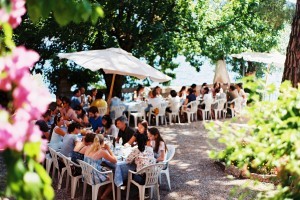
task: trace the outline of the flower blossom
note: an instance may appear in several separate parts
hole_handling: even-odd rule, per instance
[[[22,19],[21,17],[26,13],[25,2],[25,0],[12,0],[10,1],[11,5],[11,9],[9,12],[9,8],[5,7],[0,8],[0,21],[6,23],[4,22],[8,22],[13,28],[15,28],[21,23]]]
[[[14,113],[10,113],[4,108],[0,107],[0,149],[4,149],[8,148],[20,151],[22,150],[25,142],[37,142],[41,141],[41,132],[38,128],[32,121],[39,118],[46,110],[50,101],[50,95],[47,89],[34,80],[32,76],[29,72],[29,70],[39,58],[39,56],[35,51],[27,50],[23,47],[18,47],[13,50],[11,55],[1,58],[0,59],[0,73],[2,76],[0,80],[0,90],[12,93],[12,102]]]

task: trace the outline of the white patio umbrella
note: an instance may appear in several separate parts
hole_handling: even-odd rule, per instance
[[[142,80],[148,78],[153,81],[158,82],[165,82],[171,80],[171,78],[135,57],[130,53],[122,49],[118,48],[107,48],[109,49],[84,51],[71,53],[59,53],[58,56],[60,59],[64,58],[68,59],[85,68],[95,71],[102,69],[107,74],[113,74],[113,78],[108,99],[111,98],[114,85],[115,75],[124,75],[133,76],[137,78]]]
[[[286,56],[283,55],[279,53],[270,53],[252,52],[242,52],[244,53],[236,54],[232,54],[229,56],[241,59],[242,58],[246,61],[263,63],[267,64],[267,72],[266,80],[268,79],[268,75],[271,64],[278,67],[284,67],[285,59],[286,61]],[[244,74],[244,68],[243,70],[243,76]]]

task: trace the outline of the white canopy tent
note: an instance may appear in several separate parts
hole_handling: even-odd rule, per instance
[[[236,54],[232,54],[229,56],[234,57],[239,59],[243,59],[246,61],[263,63],[267,64],[267,70],[266,81],[268,78],[269,71],[271,64],[275,66],[283,68],[286,58],[287,57],[279,53],[270,53],[252,52],[242,52],[244,53]],[[243,70],[243,76],[244,74],[244,68]]]

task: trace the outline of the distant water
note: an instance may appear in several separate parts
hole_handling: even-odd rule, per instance
[[[176,78],[171,81],[171,86],[175,86],[190,85],[194,83],[198,85],[200,85],[205,82],[212,85],[214,77],[215,73],[215,65],[212,65],[209,61],[205,61],[201,67],[199,72],[197,72],[195,68],[189,65],[189,63],[185,62],[183,58],[181,58],[177,59],[180,64],[179,67],[174,70],[175,74],[176,74]],[[269,73],[268,79],[268,83],[273,83],[278,86],[280,85],[282,77],[283,71],[283,69],[278,69],[270,74]],[[237,73],[231,71],[230,65],[227,69],[229,73],[230,81],[233,82],[237,82],[236,78],[239,77]]]

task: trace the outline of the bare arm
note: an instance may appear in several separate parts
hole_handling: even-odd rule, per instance
[[[131,145],[136,141],[136,137],[133,135],[129,141],[127,142],[130,146]]]
[[[55,133],[60,134],[58,135],[64,136],[66,133],[64,130],[58,127],[55,129]]]
[[[160,153],[161,151],[160,157],[157,158],[157,162],[160,162],[165,160],[165,150],[161,150]]]

